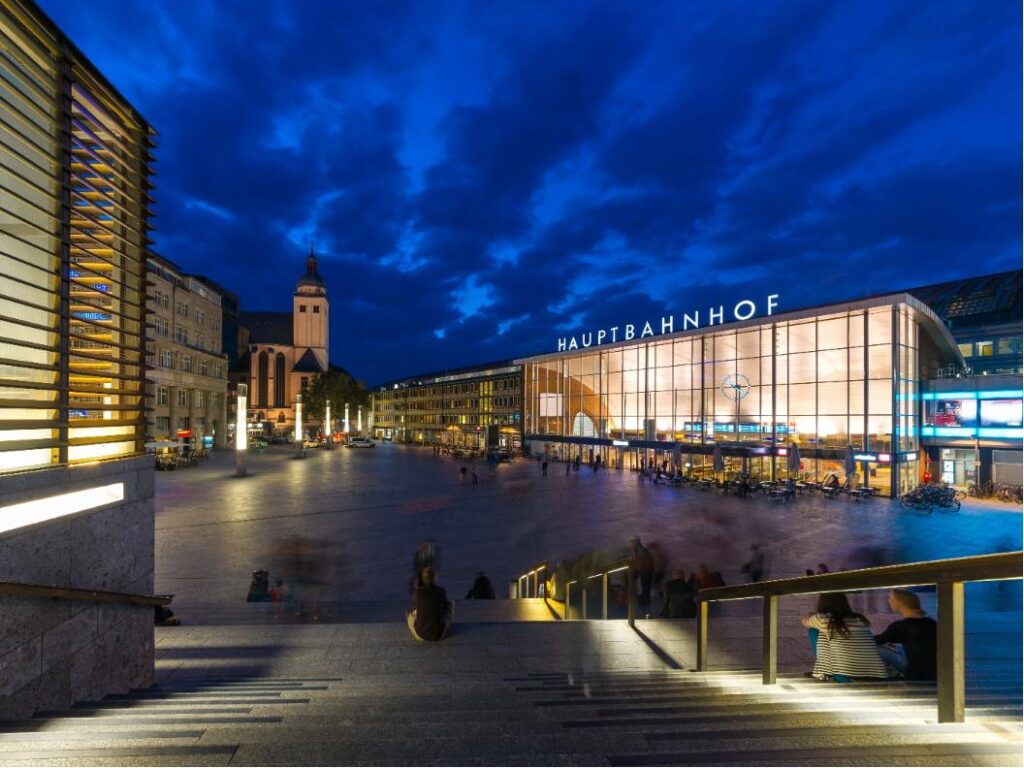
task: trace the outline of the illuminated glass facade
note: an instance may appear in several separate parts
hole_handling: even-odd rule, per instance
[[[520,366],[503,362],[471,368],[417,376],[381,385],[372,394],[372,432],[376,437],[402,442],[443,445],[481,450],[491,446],[514,450],[520,448],[521,378]]]
[[[145,431],[143,378],[145,321],[144,253],[147,243],[152,129],[34,6],[17,0],[0,0],[0,465],[0,472],[132,455],[142,452]]]
[[[962,360],[949,332],[925,305],[908,295],[902,294],[609,345],[534,357],[521,361],[524,366],[524,433],[533,450],[567,458],[581,453],[586,461],[598,453],[611,465],[631,466],[644,459],[700,471],[711,465],[715,443],[720,446],[727,472],[746,472],[755,477],[789,477],[787,446],[796,443],[801,455],[800,477],[817,480],[831,471],[844,478],[847,453],[859,455],[856,482],[888,494],[917,484],[919,385],[943,366]]]

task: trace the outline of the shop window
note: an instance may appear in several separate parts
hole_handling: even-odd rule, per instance
[[[973,344],[969,342],[963,343],[956,344],[960,352],[965,358],[973,356]]]
[[[997,345],[997,353],[1002,355],[1007,354],[1015,354],[1020,355],[1022,351],[1022,341],[1020,337],[999,338]]]
[[[993,341],[980,341],[976,343],[976,352],[977,356],[992,356],[994,353],[994,345]]]

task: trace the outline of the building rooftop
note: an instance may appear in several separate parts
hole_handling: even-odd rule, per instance
[[[293,342],[293,316],[291,312],[243,312],[239,312],[239,323],[250,331],[250,344],[278,344],[291,346]]]
[[[487,375],[500,370],[519,367],[515,360],[507,359],[498,361],[471,366],[460,367],[409,376],[385,382],[371,388],[374,389],[388,389],[433,384],[448,380],[470,378]]]
[[[906,291],[924,302],[954,330],[961,330],[967,327],[1003,323],[1022,323],[1022,285],[1024,281],[1024,270],[1013,270],[1005,272],[967,278],[910,289]]]

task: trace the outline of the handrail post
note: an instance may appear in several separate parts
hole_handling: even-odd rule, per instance
[[[636,589],[635,584],[635,576],[633,567],[631,565],[627,570],[627,584],[628,598],[627,603],[628,607],[627,620],[630,627],[635,627],[635,593]]]
[[[937,584],[937,688],[938,723],[963,722],[965,711],[964,654],[964,581],[945,581]]]
[[[698,600],[697,607],[697,627],[696,670],[702,672],[708,670],[708,601]]]
[[[762,643],[762,684],[771,685],[776,683],[778,647],[777,625],[778,611],[778,595],[771,594],[763,596]]]
[[[608,604],[609,582],[609,575],[606,569],[602,575],[602,620],[608,620]]]
[[[581,620],[587,620],[588,616],[588,592],[587,587],[583,585],[581,593],[582,598],[581,609]],[[584,581],[584,585],[587,583]]]
[[[564,600],[565,598],[564,619],[567,621],[571,619],[571,582],[567,582],[565,586],[565,591]]]

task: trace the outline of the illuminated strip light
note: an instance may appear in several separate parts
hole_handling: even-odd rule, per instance
[[[28,526],[48,521],[122,501],[124,497],[124,482],[71,492],[2,507],[0,507],[0,534]]]
[[[622,440],[613,440],[612,445],[616,447],[628,447],[630,442]]]
[[[979,437],[1006,438],[1014,438],[1019,439],[1024,438],[1024,428],[979,428],[977,431]]]
[[[921,394],[922,400],[990,399],[1012,399],[1024,397],[1024,390],[992,390],[990,391],[954,392],[930,392]]]

